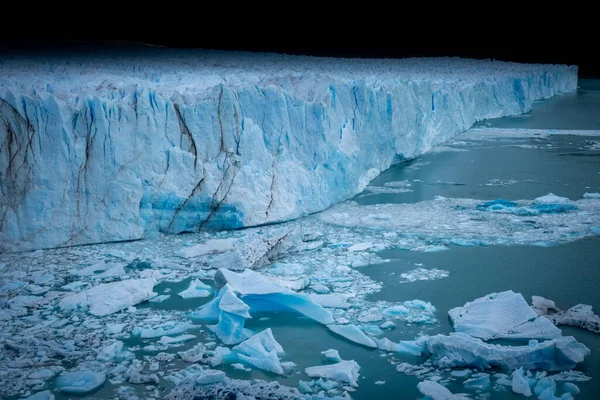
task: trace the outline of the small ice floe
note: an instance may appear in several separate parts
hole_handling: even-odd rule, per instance
[[[569,325],[578,327],[589,330],[596,333],[600,333],[600,316],[594,313],[591,305],[579,304],[565,311],[557,308],[554,302],[539,296],[532,296],[532,309],[540,315],[545,317],[557,325]]]
[[[341,361],[337,363],[328,365],[311,367],[305,368],[305,373],[310,377],[319,377],[338,381],[346,383],[353,387],[358,387],[357,379],[358,381],[360,366],[353,360],[347,360],[345,361]]]
[[[177,294],[185,299],[199,298],[204,297],[209,297],[212,292],[212,288],[208,285],[204,284],[201,280],[197,279],[191,281],[189,287],[185,290]]]
[[[560,337],[563,333],[546,318],[539,316],[527,303],[522,295],[509,290],[504,292],[491,294],[467,303],[462,307],[451,309],[448,313],[453,324],[456,332],[461,332],[482,340],[501,339],[527,340],[532,339],[552,339]]]
[[[91,314],[97,316],[105,316],[117,312],[145,301],[157,295],[158,294],[152,291],[157,282],[154,278],[148,278],[146,279],[134,279],[101,284],[62,299],[59,304],[60,309],[71,311],[82,311],[86,310]]]
[[[333,349],[329,349],[321,352],[321,357],[323,361],[330,362],[337,362],[335,363],[342,361],[342,360],[337,350]]]
[[[85,394],[93,391],[103,385],[106,379],[106,375],[102,373],[90,371],[76,371],[74,372],[67,372],[62,374],[57,378],[55,383],[57,388],[62,392],[72,394]]]
[[[430,269],[422,268],[418,268],[413,270],[405,272],[400,275],[401,279],[400,282],[411,282],[427,280],[432,280],[441,279],[449,276],[449,272],[447,271],[434,268]]]

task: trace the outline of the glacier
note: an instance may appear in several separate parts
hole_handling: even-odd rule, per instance
[[[0,253],[153,237],[159,234],[242,228],[293,219],[328,208],[359,193],[375,176],[395,163],[413,158],[472,126],[476,121],[527,112],[534,101],[577,89],[577,66],[525,64],[451,58],[388,60],[338,59],[297,56],[161,49],[127,52],[114,51],[92,56],[6,56],[0,64]]]

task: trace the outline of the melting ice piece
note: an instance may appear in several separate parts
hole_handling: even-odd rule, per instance
[[[436,309],[431,303],[420,300],[409,300],[411,301],[406,301],[402,304],[389,307],[382,311],[383,316],[394,319],[399,319],[409,323],[433,324],[437,322],[435,315]]]
[[[181,256],[185,258],[191,258],[206,255],[212,253],[221,253],[233,249],[235,244],[238,241],[234,238],[228,238],[226,239],[210,239],[203,243],[188,247],[181,252]]]
[[[153,303],[161,303],[171,297],[172,296],[167,294],[165,295],[160,295],[153,297],[152,298],[148,300],[148,302]]]
[[[449,335],[438,335],[427,338],[427,351],[431,355],[430,361],[442,368],[465,367],[475,367],[480,369],[495,368],[515,369],[521,367],[528,369],[543,369],[549,371],[560,371],[573,369],[578,363],[583,361],[584,357],[590,354],[590,350],[584,345],[576,341],[572,336],[549,340],[539,343],[533,339],[529,345],[519,346],[507,346],[487,344],[479,339],[474,338],[466,334],[457,332]]]
[[[522,367],[512,372],[511,388],[514,393],[521,394],[527,397],[531,396],[531,389],[529,385],[529,380],[526,378],[525,373]]]
[[[263,275],[265,278],[270,280],[276,284],[285,287],[294,291],[299,291],[304,289],[310,284],[310,280],[308,278],[304,277],[299,278],[291,280],[289,279],[285,279],[275,276],[271,276]]]
[[[195,381],[197,384],[204,385],[217,383],[223,381],[227,375],[223,371],[208,369],[203,369],[198,374]]]
[[[424,280],[432,280],[441,279],[449,276],[449,272],[447,271],[434,268],[432,269],[418,268],[404,273],[400,275],[402,279],[400,282],[412,282]]]
[[[83,394],[91,392],[104,384],[106,377],[104,373],[89,371],[77,371],[75,372],[69,372],[61,374],[56,380],[56,386],[61,392],[75,394]]]
[[[329,349],[321,352],[321,356],[322,360],[329,362],[341,362],[342,360],[337,350],[333,349]]]
[[[260,369],[272,372],[280,375],[284,374],[284,369],[278,357],[284,354],[283,348],[274,338],[271,329],[269,328],[257,334],[256,334],[238,345],[232,348],[233,352],[236,353],[240,361]]]
[[[347,301],[354,296],[347,294],[336,293],[334,294],[310,294],[311,299],[322,306],[326,308],[340,308],[345,309],[349,308],[353,305]]]
[[[24,399],[22,400],[54,400],[55,398],[51,391],[49,390],[46,390],[39,392]]]
[[[119,311],[147,300],[158,294],[152,291],[157,282],[154,278],[148,278],[146,279],[136,279],[107,283],[98,285],[65,298],[60,301],[59,307],[64,310],[88,310],[90,314],[97,316],[105,316]]]
[[[290,289],[279,285],[268,279],[261,274],[250,270],[238,273],[223,268],[218,270],[214,277],[216,285],[218,289],[229,283],[233,289],[242,299],[249,306],[251,311],[270,310],[278,310],[278,309],[294,311],[323,324],[329,324],[333,322],[331,313],[312,300],[308,295],[297,293]]]
[[[353,360],[346,360],[348,361],[343,361],[333,364],[322,366],[309,367],[305,369],[305,373],[310,377],[319,377],[344,382],[354,387],[358,386],[357,380],[359,376],[360,365]]]
[[[599,198],[600,200],[600,193],[584,193],[583,198]]]
[[[367,347],[376,348],[378,347],[374,340],[368,337],[356,326],[352,324],[344,325],[332,325],[327,325],[327,327],[333,332],[344,337],[349,340]]]
[[[425,348],[426,342],[426,337],[419,340],[411,341],[401,341],[398,343],[393,342],[386,338],[383,338],[377,341],[377,346],[380,350],[394,352],[398,352],[412,355],[417,356],[421,356]]]
[[[97,360],[103,362],[119,362],[130,359],[134,358],[134,354],[124,349],[124,344],[120,341],[116,341],[102,349],[97,356]]]
[[[175,321],[170,321],[162,324],[149,327],[135,327],[132,331],[132,336],[144,339],[153,338],[172,335],[176,335],[187,331],[196,327],[195,325],[183,322]]]
[[[417,386],[418,390],[425,396],[433,400],[466,400],[467,398],[463,396],[459,395],[452,394],[449,389],[434,381],[430,380],[426,380],[421,382]]]
[[[200,279],[192,281],[187,289],[183,291],[178,293],[182,298],[187,299],[194,298],[207,297],[211,295],[212,289],[209,285],[204,284]]]
[[[565,311],[558,309],[553,301],[539,296],[532,296],[532,307],[534,311],[543,316],[544,316],[557,325],[569,325],[578,327],[589,330],[593,332],[600,333],[600,317],[593,312],[591,305],[579,304]]]
[[[542,204],[569,204],[570,200],[569,199],[565,197],[561,197],[557,196],[552,193],[547,194],[547,195],[539,197],[535,199],[535,203]]]
[[[551,339],[560,337],[562,334],[560,330],[554,326],[550,320],[537,314],[527,303],[522,295],[509,291],[494,293],[467,303],[462,307],[458,307],[450,310],[449,315],[453,323],[455,331],[465,333],[473,337],[484,340],[497,339],[513,339],[517,340],[542,339]]]

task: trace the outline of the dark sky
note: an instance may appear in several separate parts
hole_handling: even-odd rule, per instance
[[[600,64],[597,52],[600,47],[600,35],[592,30],[593,26],[582,24],[555,24],[551,21],[543,26],[532,25],[528,31],[522,28],[531,21],[520,18],[501,25],[485,21],[476,26],[466,24],[434,29],[426,24],[418,30],[411,29],[398,29],[388,26],[380,30],[376,29],[377,23],[349,27],[341,30],[337,27],[329,30],[324,26],[313,26],[309,22],[300,27],[290,24],[289,29],[258,33],[244,26],[232,34],[191,25],[161,30],[151,30],[135,29],[129,32],[110,30],[74,30],[58,34],[46,31],[44,35],[4,33],[0,38],[0,47],[4,51],[19,52],[50,51],[93,51],[108,47],[123,47],[122,42],[136,42],[178,48],[198,48],[258,51],[338,57],[387,58],[449,56],[494,59],[519,62],[575,64],[580,67],[579,73],[581,77],[600,77]]]

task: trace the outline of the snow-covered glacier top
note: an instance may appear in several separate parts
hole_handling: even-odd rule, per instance
[[[386,60],[316,58],[303,56],[161,49],[137,49],[91,55],[31,56],[6,56],[0,62],[0,252],[143,238],[161,233],[175,233],[208,229],[231,229],[292,219],[327,208],[360,192],[373,177],[394,163],[415,156],[465,130],[478,120],[522,113],[530,109],[532,102],[577,88],[577,66],[541,65],[449,58]]]

